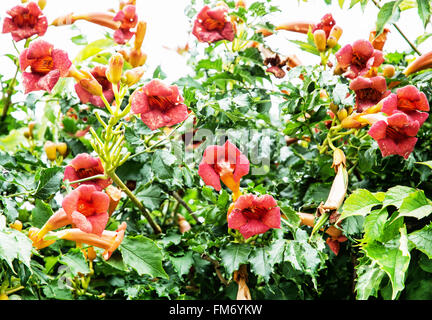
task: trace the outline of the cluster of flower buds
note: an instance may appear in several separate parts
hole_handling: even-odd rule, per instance
[[[49,161],[55,161],[57,158],[57,154],[64,158],[67,154],[68,148],[67,149],[67,144],[63,142],[55,143],[51,141],[47,141],[44,145],[44,150],[47,157]]]
[[[313,26],[312,31],[315,45],[319,52],[323,52],[336,46],[339,40],[342,35],[343,31],[341,27],[337,25],[331,14],[324,15],[319,23]]]

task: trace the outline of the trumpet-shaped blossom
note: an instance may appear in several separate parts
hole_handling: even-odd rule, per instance
[[[114,41],[119,44],[124,44],[130,40],[134,34],[130,29],[135,27],[138,22],[138,17],[136,13],[136,5],[126,5],[114,16],[113,20],[121,22],[120,26],[114,33]]]
[[[105,228],[109,218],[108,212],[110,200],[107,194],[97,190],[94,185],[81,185],[70,193],[63,199],[62,206],[63,209],[72,222],[72,225],[87,233],[93,233],[100,236]]]
[[[359,76],[363,76],[367,75],[371,68],[376,68],[381,65],[384,61],[383,55],[382,51],[375,49],[369,41],[365,40],[358,40],[351,44],[346,45],[339,50],[335,55],[338,62],[340,68],[345,71],[343,75],[348,78],[353,79]]]
[[[192,33],[200,42],[212,43],[220,40],[224,40],[233,41],[235,35],[234,26],[228,19],[227,16],[228,9],[227,6],[220,5],[213,8],[208,7],[210,6],[204,6],[200,12],[199,12],[195,21]]]
[[[105,74],[107,69],[105,66],[96,66],[90,70],[90,74],[102,87],[103,94],[108,102],[111,103],[114,99],[114,94],[111,83],[108,80]],[[77,95],[82,103],[90,103],[95,106],[103,108],[105,105],[101,97],[93,94],[88,91],[82,86],[79,81],[74,87]]]
[[[326,38],[328,38],[330,34],[331,30],[336,23],[333,17],[332,18],[332,14],[329,13],[324,15],[319,23],[314,25],[312,29],[312,33],[313,33],[317,30],[323,30],[326,34]]]
[[[23,84],[26,94],[33,91],[44,90],[50,92],[58,81],[60,77],[66,77],[72,64],[65,51],[58,49],[54,49],[53,45],[43,40],[38,39],[32,42],[28,48],[22,51],[19,58],[20,68],[21,68],[23,79]],[[30,72],[23,72],[28,68],[30,68]]]
[[[62,208],[58,209],[46,222],[41,229],[31,233],[29,233],[29,238],[33,241],[33,245],[36,247],[41,246],[43,242],[43,237],[50,231],[58,229],[67,225],[72,224],[72,221]]]
[[[54,239],[46,240],[43,239],[33,244],[34,248],[41,249],[53,244],[56,240],[55,239],[59,239],[74,241],[78,243],[84,243],[88,245],[98,247],[104,249],[102,255],[105,260],[108,260],[124,239],[125,231],[127,227],[126,222],[122,222],[116,231],[103,230],[100,236],[90,233],[85,232],[77,228],[67,229],[56,232],[50,236]],[[34,227],[29,230],[29,235],[30,239],[34,239],[35,235],[40,231]]]
[[[280,228],[281,218],[280,209],[277,205],[277,203],[273,197],[269,195],[257,196],[249,194],[239,196],[228,216],[228,228],[237,229],[242,234],[245,239],[255,235],[264,233],[272,228]]]
[[[36,34],[39,36],[43,36],[46,32],[48,25],[47,18],[43,14],[39,6],[34,2],[29,2],[26,6],[18,5],[7,11],[7,14],[11,16],[4,19],[2,33],[11,33],[12,37],[14,41],[19,41],[30,37]]]
[[[215,190],[219,191],[221,187],[220,179],[229,188],[234,192],[235,199],[239,196],[240,179],[249,172],[249,162],[246,156],[240,152],[238,148],[229,141],[227,140],[223,146],[212,145],[207,147],[204,152],[203,157],[198,169],[198,173],[201,177],[206,185],[212,186]]]
[[[383,98],[390,94],[390,90],[387,90],[387,86],[385,78],[381,76],[377,76],[370,78],[362,77],[358,77],[351,82],[349,88],[355,92],[356,98],[356,104],[357,112],[361,113],[367,109],[377,104]]]
[[[172,126],[185,120],[188,116],[188,108],[183,102],[183,98],[180,94],[177,86],[174,85],[168,86],[158,79],[154,79],[140,89],[136,90],[131,97],[131,109],[134,114],[140,114],[142,120],[152,131],[165,126]]]
[[[100,191],[112,184],[112,179],[92,179],[78,183],[72,183],[75,181],[84,179],[89,178],[93,176],[100,175],[104,175],[104,169],[101,162],[100,158],[95,158],[90,155],[86,153],[79,154],[66,166],[64,174],[64,180],[69,180],[73,188],[76,188],[80,185],[90,185],[95,186],[96,190]]]

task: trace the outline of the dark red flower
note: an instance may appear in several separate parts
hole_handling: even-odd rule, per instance
[[[314,25],[312,29],[312,33],[313,33],[317,30],[324,30],[326,34],[326,38],[328,38],[331,30],[336,23],[333,17],[332,18],[332,14],[329,13],[324,15],[319,23]]]
[[[97,235],[101,235],[105,228],[109,218],[108,211],[110,201],[108,195],[100,191],[98,191],[94,185],[83,184],[63,198],[62,207],[66,214],[72,222],[72,225],[87,233],[93,233]]]
[[[130,29],[135,27],[138,22],[138,17],[136,13],[136,5],[126,5],[114,16],[113,20],[121,22],[120,27],[114,33],[114,41],[119,44],[124,44],[130,40],[134,34]]]
[[[102,87],[103,94],[108,102],[111,103],[114,99],[114,93],[112,88],[112,84],[108,80],[105,74],[107,69],[105,66],[96,66],[89,72],[94,78]],[[79,81],[74,87],[77,94],[79,98],[82,103],[90,103],[96,106],[103,108],[106,106],[100,97],[92,94],[80,85]]]
[[[227,140],[223,146],[212,145],[207,147],[204,152],[202,160],[199,166],[198,173],[201,177],[206,185],[212,186],[217,191],[221,190],[221,185],[220,180],[235,193],[235,198],[237,198],[239,194],[240,179],[249,172],[249,161],[245,155],[241,153],[239,149],[229,141]]]
[[[133,93],[131,97],[131,109],[133,113],[140,114],[142,120],[152,131],[165,126],[172,126],[185,120],[188,116],[188,108],[183,102],[183,98],[180,94],[177,86],[173,85],[169,86],[165,84],[159,79],[154,79],[147,84]]]
[[[375,49],[369,41],[365,40],[356,40],[352,45],[348,44],[341,48],[335,55],[338,62],[338,66],[344,71],[344,76],[348,78],[353,79],[359,76],[363,76],[367,75],[371,68],[375,68],[381,65],[384,61],[383,55],[382,51]]]
[[[227,19],[227,14],[228,10],[227,6],[221,5],[211,9],[209,6],[202,7],[204,8],[199,12],[195,21],[193,29],[192,34],[196,36],[199,41],[202,42],[212,43],[221,40],[226,40],[231,41],[234,39],[235,33],[233,24]]]
[[[264,233],[272,228],[280,228],[281,218],[280,209],[272,196],[268,195],[264,195],[258,197],[252,194],[248,194],[244,195],[241,195],[234,204],[232,211],[228,215],[228,228],[237,229],[243,236],[246,239],[254,235]]]
[[[86,181],[79,183],[72,183],[75,181],[87,178],[98,175],[104,175],[104,169],[101,162],[100,158],[95,158],[90,155],[86,153],[79,154],[66,166],[64,174],[64,180],[69,180],[73,188],[77,188],[78,186],[82,184],[95,186],[98,191],[100,191],[112,184],[111,179],[94,179]]]
[[[23,79],[23,85],[26,93],[33,91],[44,90],[50,92],[58,81],[60,77],[67,77],[69,68],[72,64],[66,52],[62,50],[53,48],[53,45],[41,39],[31,42],[30,46],[21,52],[19,59],[21,71],[25,71],[29,66],[31,71],[22,73]]]
[[[38,5],[34,2],[29,2],[26,6],[18,5],[7,11],[7,13],[12,17],[6,17],[4,20],[2,33],[11,33],[12,37],[14,41],[19,41],[23,39],[26,39],[36,34],[42,37],[46,32],[48,25],[47,18],[43,14],[41,10]]]
[[[390,94],[390,90],[387,90],[387,86],[386,81],[384,77],[380,76],[369,78],[359,76],[351,82],[349,88],[355,92],[356,98],[356,104],[357,112],[360,113],[373,106],[377,104],[383,98]]]

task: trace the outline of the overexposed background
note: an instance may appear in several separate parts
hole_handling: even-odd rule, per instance
[[[167,75],[170,82],[190,72],[184,57],[165,47],[174,48],[183,46],[188,42],[197,41],[191,33],[191,23],[184,13],[185,7],[191,3],[185,0],[137,0],[137,10],[139,19],[147,22],[147,33],[143,45],[143,50],[148,54],[147,67],[151,73],[159,64]],[[378,9],[369,4],[363,13],[359,4],[349,10],[341,10],[335,0],[333,5],[326,5],[323,0],[310,0],[306,2],[295,0],[273,0],[272,4],[279,6],[282,12],[274,15],[272,22],[276,25],[283,22],[304,20],[316,23],[326,13],[331,12],[336,21],[344,30],[343,34],[339,42],[343,45],[361,38],[368,39],[369,32],[374,28]],[[106,31],[113,32],[112,30],[84,21],[78,21],[74,24],[80,29],[71,31],[70,27],[50,27],[43,38],[52,43],[58,48],[66,50],[72,60],[82,47],[74,44],[70,38],[79,34],[80,30],[86,35],[89,42],[100,39]],[[72,12],[79,13],[105,11],[111,8],[118,11],[119,0],[48,0],[44,12],[50,24],[56,17]],[[304,64],[317,63],[319,58],[299,50],[296,46],[288,41],[293,39],[306,40],[304,35],[280,30],[277,35],[273,35],[267,39],[272,49],[286,54],[295,53]],[[398,24],[412,42],[424,32],[421,22],[415,8],[404,11]],[[16,52],[12,44],[11,34],[0,34],[0,71],[7,79],[14,70],[13,64],[4,54]],[[393,26],[388,26],[391,30],[384,51],[404,51],[410,48]],[[22,2],[18,0],[0,0],[0,24],[2,25],[7,10]],[[419,46],[420,51],[425,52],[430,51],[432,41],[427,41]],[[18,43],[18,49],[22,50],[24,40]],[[344,9],[348,7],[350,1],[346,1]],[[254,2],[250,0],[245,3]]]

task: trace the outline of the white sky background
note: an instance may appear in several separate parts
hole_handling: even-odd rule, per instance
[[[175,48],[197,40],[191,33],[191,25],[183,10],[190,2],[185,0],[137,0],[137,11],[139,19],[147,22],[147,33],[143,45],[143,49],[148,55],[147,64],[148,72],[152,72],[159,64],[168,76],[167,81],[172,81],[187,74],[189,70],[185,62],[185,58],[174,52],[163,47]],[[291,21],[303,20],[317,23],[325,13],[331,12],[337,23],[344,31],[339,43],[343,45],[361,38],[368,39],[369,33],[374,27],[378,10],[370,4],[363,13],[359,4],[349,10],[341,10],[335,0],[333,5],[326,5],[323,0],[310,0],[306,2],[295,0],[275,0],[271,3],[280,7],[282,12],[275,15],[273,22],[275,24]],[[118,0],[48,0],[44,12],[50,24],[56,17],[72,12],[79,13],[105,11],[111,8],[118,10]],[[311,55],[300,50],[287,40],[292,39],[305,40],[305,35],[284,31],[279,31],[277,36],[267,38],[271,48],[284,54],[295,53],[304,64],[313,64],[319,62],[319,57]],[[72,30],[68,27],[49,27],[44,39],[54,44],[55,47],[66,50],[72,60],[83,46],[78,46],[72,43],[70,38],[78,34],[78,30]],[[412,42],[424,31],[415,9],[410,9],[403,12],[398,24]],[[12,62],[3,54],[16,52],[12,45],[11,34],[0,34],[0,72],[10,78],[14,68]],[[113,32],[112,30],[84,21],[78,21],[74,24],[85,33],[89,42],[102,38],[105,31]],[[408,45],[391,25],[391,30],[384,51],[401,51],[409,49]],[[6,10],[22,2],[18,0],[0,0],[0,23],[2,26]],[[418,47],[423,52],[430,51],[432,41],[427,41]],[[24,40],[18,43],[18,49],[22,50]],[[345,9],[350,1],[346,1]],[[250,0],[246,3],[254,2]]]

